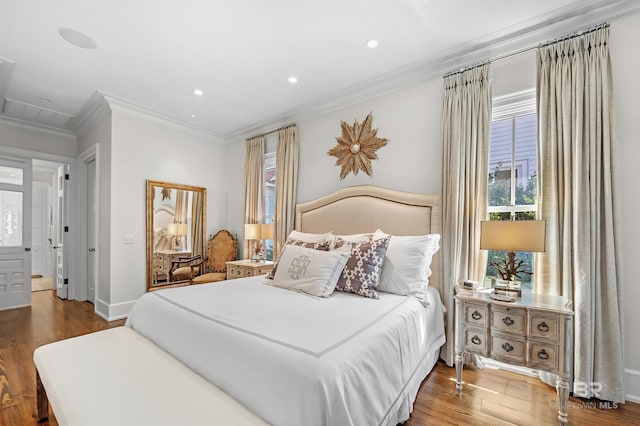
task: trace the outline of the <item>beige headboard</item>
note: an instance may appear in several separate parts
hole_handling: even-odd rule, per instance
[[[440,195],[425,195],[396,191],[375,186],[357,186],[341,189],[334,193],[296,206],[295,229],[302,232],[321,233],[332,231],[336,234],[347,234],[372,232],[379,228],[390,235],[421,235],[433,233],[441,234],[440,217]],[[440,256],[437,253],[432,262],[431,269],[430,286],[437,288],[441,295],[443,294]]]

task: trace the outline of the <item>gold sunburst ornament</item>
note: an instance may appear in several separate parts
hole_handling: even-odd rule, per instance
[[[377,129],[371,129],[372,115],[370,112],[361,124],[356,120],[352,126],[341,120],[342,135],[336,138],[338,144],[327,152],[328,154],[337,158],[335,165],[341,165],[340,179],[342,180],[352,171],[356,176],[361,169],[370,176],[373,174],[371,160],[378,158],[376,151],[387,144],[388,139],[377,137]]]

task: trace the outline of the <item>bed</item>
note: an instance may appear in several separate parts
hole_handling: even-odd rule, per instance
[[[225,392],[268,423],[278,425],[395,425],[408,419],[420,384],[433,367],[445,338],[443,312],[440,296],[440,263],[437,254],[431,264],[432,272],[424,300],[382,292],[377,300],[335,291],[329,298],[318,298],[265,284],[264,277],[252,277],[204,285],[167,289],[148,293],[139,299],[128,318],[126,325],[150,340]],[[328,196],[296,206],[296,229],[300,232],[350,234],[369,232],[379,228],[395,236],[439,233],[439,197],[404,193],[371,186],[346,188]]]

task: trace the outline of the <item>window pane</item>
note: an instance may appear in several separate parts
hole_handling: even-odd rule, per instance
[[[9,184],[22,185],[23,183],[23,169],[4,166],[0,166],[0,183],[5,183]]]
[[[0,191],[0,209],[2,220],[2,228],[0,238],[0,246],[7,247],[22,246],[22,232],[23,210],[23,193],[14,191]]]
[[[536,204],[537,165],[537,146],[536,113],[516,117],[515,148],[516,178],[516,205],[532,205]]]
[[[506,119],[498,120],[491,122],[490,137],[488,194],[488,206],[507,206],[511,205],[511,169],[512,147],[512,125],[513,121],[510,117]]]

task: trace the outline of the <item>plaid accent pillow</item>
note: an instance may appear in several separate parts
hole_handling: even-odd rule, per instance
[[[391,237],[387,236],[382,238],[368,241],[354,242],[349,242],[337,237],[335,247],[339,248],[347,245],[351,245],[351,252],[350,256],[334,290],[357,294],[365,297],[377,299],[378,295],[377,287],[380,279],[387,249]]]
[[[331,241],[327,241],[307,242],[299,240],[292,238],[288,238],[286,241],[281,253],[280,258],[288,245],[290,245],[323,251],[329,251]],[[280,259],[274,263],[272,271],[267,275],[266,279],[274,279],[275,275],[277,271],[278,264]]]

